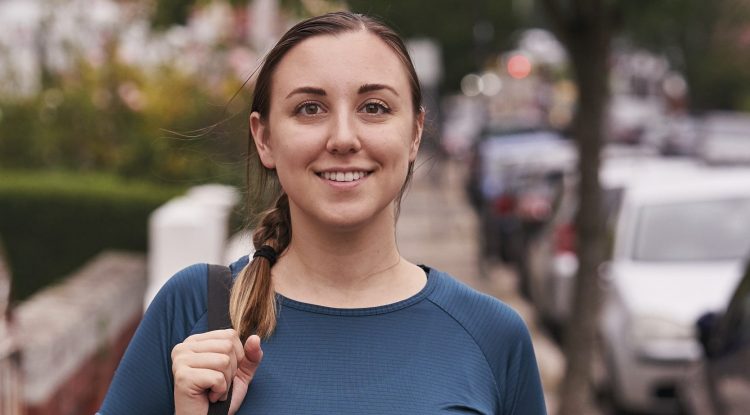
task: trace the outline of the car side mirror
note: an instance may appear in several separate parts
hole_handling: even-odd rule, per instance
[[[709,358],[715,357],[719,354],[719,350],[717,350],[718,342],[716,335],[717,328],[721,319],[721,314],[714,312],[709,312],[704,314],[697,320],[696,324],[698,340],[704,351],[705,356]]]

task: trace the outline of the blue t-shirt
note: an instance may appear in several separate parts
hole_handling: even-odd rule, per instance
[[[392,304],[373,308],[341,309],[302,303],[277,295],[279,303],[277,325],[273,335],[261,343],[264,355],[238,414],[363,414],[432,414],[445,413],[541,415],[546,413],[537,365],[527,328],[516,312],[499,300],[477,292],[444,273],[424,267],[428,274],[427,285],[411,298]],[[174,414],[173,383],[170,354],[173,347],[189,336],[207,331],[206,308],[207,264],[198,264],[182,270],[166,283],[148,309],[117,370],[101,410],[101,415]],[[230,266],[234,277],[248,263],[245,257]]]

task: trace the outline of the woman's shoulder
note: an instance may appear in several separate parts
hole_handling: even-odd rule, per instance
[[[148,306],[142,324],[149,327],[152,322],[156,321],[160,327],[166,325],[170,327],[169,332],[176,339],[180,341],[192,332],[196,323],[206,314],[207,279],[208,267],[206,263],[197,263],[184,268],[176,273],[166,281]]]
[[[478,291],[447,273],[431,269],[430,276],[437,279],[435,288],[429,298],[434,303],[458,322],[479,342],[494,340],[498,338],[515,339],[528,337],[528,330],[524,321],[518,312],[500,299]]]
[[[236,260],[232,263],[229,266],[231,273],[233,278],[236,278],[239,273],[242,269],[248,265],[249,261],[249,255],[245,255]]]
[[[544,413],[544,405],[538,371],[529,330],[519,313],[501,300],[477,291],[446,273],[432,270],[430,276],[436,278],[436,287],[430,295],[431,301],[452,317],[466,332],[482,352],[494,376],[505,409],[504,413]],[[527,405],[521,411],[519,405]]]
[[[204,263],[195,263],[184,268],[175,273],[172,277],[167,280],[164,287],[179,292],[186,291],[191,291],[195,286],[197,281],[207,278],[206,277],[208,269],[208,264]]]
[[[207,288],[207,279],[209,268],[209,264],[205,263],[196,263],[182,269],[169,278],[160,291],[157,297],[166,297],[173,301],[186,302],[205,305],[205,300]],[[248,261],[248,256],[245,256],[228,265],[234,279]]]
[[[207,330],[206,314],[207,310],[207,290],[209,266],[205,263],[197,263],[186,267],[177,272],[163,284],[146,311],[142,325],[146,326],[167,327],[170,338],[168,342],[172,343],[181,341],[187,336]],[[246,256],[229,265],[234,278],[247,263]]]

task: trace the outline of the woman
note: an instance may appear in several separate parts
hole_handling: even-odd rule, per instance
[[[401,38],[381,23],[365,16],[341,12],[305,20],[289,30],[267,56],[257,78],[250,122],[252,141],[250,159],[262,165],[261,184],[278,180],[276,205],[262,216],[253,238],[257,254],[250,262],[246,257],[229,266],[236,277],[231,295],[230,312],[234,330],[206,331],[206,264],[196,265],[181,271],[165,285],[147,312],[118,369],[101,414],[205,414],[210,402],[227,398],[228,384],[232,387],[230,414],[413,414],[462,413],[543,415],[546,411],[529,333],[518,315],[501,302],[472,290],[442,272],[410,263],[400,256],[395,238],[395,224],[401,197],[412,173],[424,123],[419,82]]]

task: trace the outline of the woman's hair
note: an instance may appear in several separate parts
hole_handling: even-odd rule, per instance
[[[287,31],[265,58],[257,77],[251,111],[258,112],[262,121],[267,123],[271,102],[271,91],[273,75],[279,63],[290,50],[308,38],[323,35],[333,35],[347,32],[364,31],[377,35],[398,56],[407,72],[415,116],[422,112],[421,89],[414,67],[403,41],[393,30],[378,20],[364,15],[347,12],[335,12],[304,20]],[[231,291],[230,304],[230,313],[232,324],[243,340],[252,334],[257,334],[263,338],[270,336],[276,325],[276,301],[271,276],[272,263],[265,258],[258,257],[251,260],[238,276]],[[250,135],[248,145],[248,163],[247,168],[248,194],[247,207],[257,205],[258,197],[271,193],[275,199],[274,206],[261,214],[253,234],[253,244],[256,249],[268,244],[280,256],[289,245],[292,231],[288,197],[279,186],[275,172],[262,166],[253,138]],[[414,163],[410,162],[406,179],[396,200],[396,218],[399,212],[401,199],[413,174]]]

